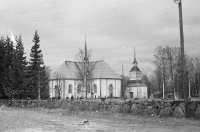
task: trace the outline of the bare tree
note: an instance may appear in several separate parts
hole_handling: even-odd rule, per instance
[[[87,99],[88,92],[89,93],[91,93],[91,96],[94,91],[93,92],[92,79],[92,72],[95,66],[95,62],[90,62],[92,54],[92,50],[87,50],[87,46],[85,42],[85,49],[79,49],[79,52],[75,55],[75,59],[79,62],[76,63],[78,68],[78,72],[77,77],[81,80],[78,83],[82,86],[81,89],[81,96],[86,98]]]
[[[56,95],[57,93],[58,99],[60,99],[63,92],[62,87],[63,78],[63,74],[57,71],[56,70],[53,74],[53,76],[56,82],[55,89],[56,93],[55,91]]]

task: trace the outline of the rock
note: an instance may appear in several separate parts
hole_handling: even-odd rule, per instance
[[[185,112],[185,106],[184,102],[183,102],[178,105],[182,108],[183,112]]]
[[[141,112],[137,104],[132,104],[131,109],[130,111],[134,114],[139,114],[137,113]]]
[[[121,108],[121,105],[115,105],[112,107],[112,111],[115,112],[120,112]]]
[[[151,106],[147,106],[148,111],[149,110],[153,109],[153,107]]]
[[[198,106],[195,112],[195,118],[200,119],[200,106]]]
[[[164,107],[171,107],[171,106],[170,102],[165,102],[164,105]]]
[[[128,104],[124,104],[122,109],[123,111],[123,113],[127,113],[130,112],[130,106]]]
[[[177,106],[174,111],[173,114],[174,117],[180,118],[184,118],[185,117],[185,113],[184,113],[182,108],[179,106]]]
[[[173,115],[173,111],[172,110],[170,107],[165,107],[165,108],[160,110],[159,115],[162,117],[169,117]]]
[[[196,106],[194,101],[191,101],[193,102],[188,105],[188,109],[193,110],[195,110]]]

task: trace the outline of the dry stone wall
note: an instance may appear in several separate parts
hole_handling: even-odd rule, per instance
[[[129,113],[135,115],[148,115],[152,116],[169,117],[174,117],[181,118],[185,117],[185,108],[184,101],[182,100],[127,100],[111,99],[107,99],[103,101],[101,100],[96,99],[94,100],[60,100],[62,101],[54,100],[43,100],[37,101],[39,100],[0,100],[0,106],[14,107],[31,108],[39,108],[37,107],[52,109],[67,109],[73,111],[78,111],[76,110],[85,111],[107,111],[113,113]],[[195,100],[197,101],[190,101],[188,105],[189,114],[190,117],[194,117],[195,118],[200,119],[200,100]]]

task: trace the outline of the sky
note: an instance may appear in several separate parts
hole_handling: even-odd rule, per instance
[[[0,35],[5,37],[8,36],[19,36],[21,33],[26,54],[28,61],[30,58],[30,50],[34,43],[32,42],[34,33],[37,30],[40,37],[40,48],[42,52],[45,65],[50,67],[54,71],[65,61],[75,61],[75,54],[79,52],[79,48],[84,48],[85,38],[85,34],[87,43],[88,49],[92,49],[92,61],[103,60],[116,72],[121,75],[122,73],[122,64],[123,66],[125,75],[127,75],[132,67],[132,63],[134,58],[134,46],[136,50],[136,56],[140,70],[144,73],[151,75],[154,69],[153,61],[155,48],[159,46],[180,46],[179,14],[178,9],[178,5],[173,2],[173,0],[72,0],[0,0]],[[200,54],[199,48],[200,36],[200,7],[199,9],[200,0],[182,0],[185,47],[185,53],[193,57],[199,56]]]

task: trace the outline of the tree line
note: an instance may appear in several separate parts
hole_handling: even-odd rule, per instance
[[[190,56],[186,54],[185,56],[186,78],[187,78],[185,82],[181,79],[181,59],[180,48],[178,47],[171,47],[167,46],[165,47],[159,46],[155,49],[154,54],[154,59],[153,63],[155,67],[155,69],[153,73],[149,79],[147,79],[146,84],[148,84],[149,90],[149,94],[154,93],[155,96],[162,98],[167,98],[169,94],[170,95],[176,99],[181,98],[179,99],[184,98],[184,92],[185,92],[181,84],[184,84],[189,92],[187,93],[188,97],[199,97],[200,87],[200,58],[198,57],[190,57]]]
[[[143,81],[147,86],[148,93],[148,97],[161,98],[166,98],[183,99],[184,97],[185,92],[187,92],[188,93],[186,93],[188,97],[200,97],[200,57],[192,57],[186,54],[185,53],[186,73],[186,79],[185,83],[181,78],[181,59],[180,48],[178,47],[173,47],[167,46],[165,47],[159,46],[155,48],[154,53],[154,59],[152,63],[154,66],[154,70],[152,74],[150,75],[143,73],[142,79]],[[122,86],[121,84],[122,90],[122,97],[124,97],[124,93],[129,80],[129,76],[126,76],[122,75]],[[184,90],[182,86],[183,83],[186,86],[187,90],[185,91]]]
[[[39,94],[40,95],[42,99],[48,98],[49,94],[48,93],[48,80],[50,71],[49,67],[44,66],[43,56],[42,54],[42,50],[40,50],[40,38],[37,32],[36,30],[32,40],[34,44],[33,45],[31,49],[30,58],[29,62],[24,54],[26,54],[24,50],[23,41],[21,35],[18,36],[20,37],[15,37],[15,43],[7,36],[6,38],[2,37],[1,36],[0,43],[0,98],[6,98],[13,99],[11,98],[20,99],[38,99]]]

